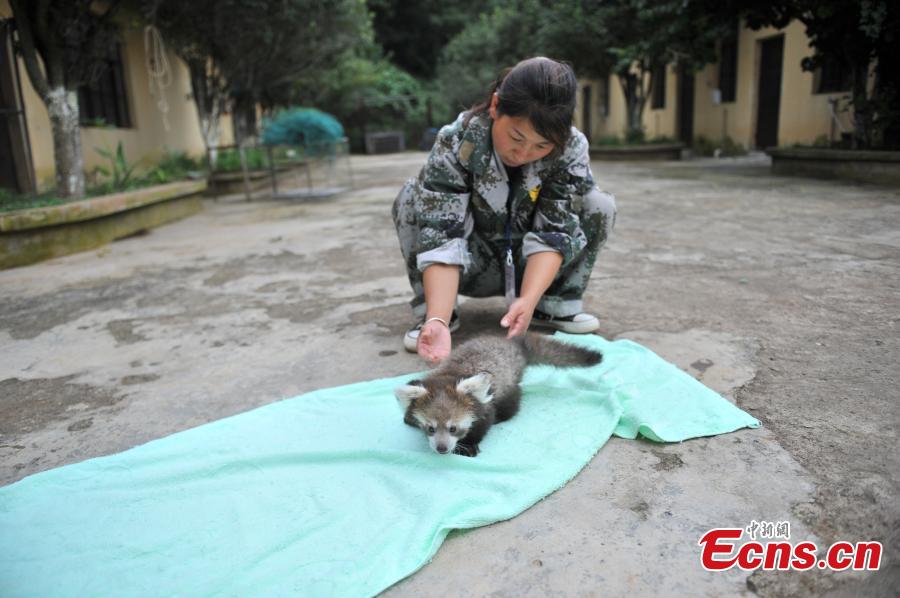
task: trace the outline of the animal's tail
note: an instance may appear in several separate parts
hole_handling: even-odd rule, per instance
[[[562,367],[573,366],[580,366],[585,367],[600,364],[603,358],[602,353],[575,345],[561,342],[550,337],[529,333],[524,336],[522,343],[528,365],[543,364]]]

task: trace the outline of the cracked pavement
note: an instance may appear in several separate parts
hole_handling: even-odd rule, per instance
[[[602,336],[640,341],[763,421],[763,428],[669,445],[613,438],[572,482],[511,521],[451,535],[430,564],[384,593],[391,596],[433,595],[566,596],[642,594],[691,595],[894,595],[900,583],[900,457],[898,449],[900,333],[900,190],[883,187],[770,175],[767,157],[754,154],[746,158],[658,163],[592,163],[597,183],[618,198],[617,228],[598,261],[585,306],[600,317]],[[421,370],[422,363],[402,350],[401,335],[411,322],[409,289],[390,217],[390,204],[405,178],[416,174],[426,154],[353,157],[355,190],[330,200],[206,199],[203,213],[96,250],[0,273],[0,483],[8,484],[39,471],[123,450],[163,436],[311,390]],[[879,573],[703,571],[697,540],[712,527],[744,527],[752,520],[790,521],[792,542],[881,541],[885,549]],[[463,300],[458,342],[477,331],[498,330],[502,299]]]

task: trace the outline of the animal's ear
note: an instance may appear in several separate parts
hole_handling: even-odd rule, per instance
[[[427,394],[427,390],[419,380],[411,380],[408,384],[396,388],[394,392],[397,399],[404,411],[408,409],[412,401]]]
[[[492,377],[490,373],[486,372],[480,372],[479,374],[460,380],[456,387],[458,392],[471,395],[482,403],[487,403],[491,401],[493,397],[490,393],[490,389],[492,382]]]

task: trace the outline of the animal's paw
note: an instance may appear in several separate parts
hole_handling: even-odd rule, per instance
[[[457,444],[453,452],[456,454],[469,457],[474,457],[478,455],[479,451],[478,445],[471,445]]]

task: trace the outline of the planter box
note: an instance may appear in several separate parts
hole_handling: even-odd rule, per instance
[[[207,186],[204,192],[206,196],[220,196],[246,193],[243,171],[234,172],[219,172],[207,177]],[[271,170],[267,169],[249,170],[247,176],[250,193],[271,187]],[[278,164],[275,169],[276,177],[300,172],[302,170],[309,178],[309,163],[305,161],[296,161],[289,164]]]
[[[206,196],[217,196],[244,193],[245,191],[243,174],[240,170],[236,172],[231,172],[217,173],[207,178],[207,186],[204,192]],[[248,171],[248,175],[250,190],[252,192],[271,185],[271,174],[269,169]]]
[[[200,195],[206,186],[205,182],[188,181],[169,184],[82,200],[63,205],[14,211],[0,214],[0,269],[26,265],[43,260],[97,248],[107,243],[199,212],[203,207]]]
[[[774,148],[766,151],[772,158],[772,174],[808,176],[819,178],[838,178],[889,185],[900,185],[900,152],[890,151],[842,150],[807,148]]]
[[[665,144],[642,144],[615,146],[591,146],[589,151],[591,159],[610,161],[651,161],[680,160],[683,144],[679,143],[669,143]]]

